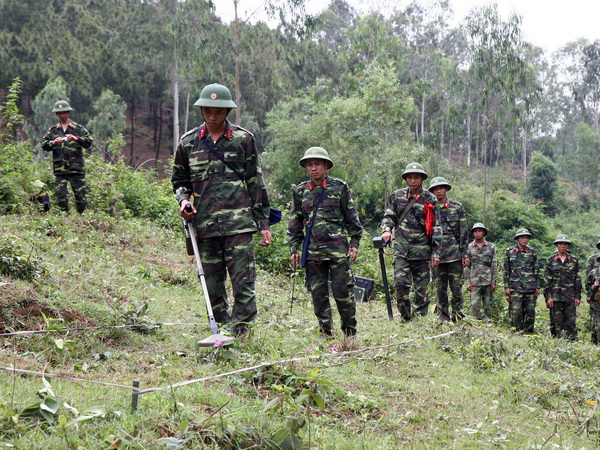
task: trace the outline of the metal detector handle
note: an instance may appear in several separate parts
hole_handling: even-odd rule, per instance
[[[389,320],[393,320],[393,314],[392,305],[387,276],[384,259],[384,249],[379,247],[379,257],[382,274],[383,283],[385,292],[388,315]]]
[[[190,236],[196,263],[198,275],[203,291],[211,331],[214,335],[219,333],[218,326],[214,318],[211,302],[208,294],[208,290],[205,279],[205,275],[201,261],[197,241],[197,237],[195,227],[192,221],[188,221],[184,220],[187,232]],[[192,207],[189,203],[183,208],[187,212],[192,212]]]

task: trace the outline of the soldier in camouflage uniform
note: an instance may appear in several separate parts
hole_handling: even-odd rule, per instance
[[[587,277],[591,271],[595,268],[600,267],[600,261],[598,258],[600,257],[600,253],[595,253],[597,254],[592,254],[588,259],[586,268],[585,273],[585,277]],[[596,249],[600,250],[600,239],[596,245]]]
[[[545,284],[544,294],[547,306],[550,310],[551,320],[551,332],[554,337],[565,337],[571,340],[577,340],[576,317],[576,307],[579,306],[582,285],[579,273],[579,264],[577,259],[567,251],[571,243],[567,236],[563,234],[559,234],[554,242],[557,248],[557,252],[547,258],[544,278]]]
[[[493,300],[493,292],[496,288],[497,272],[498,274],[496,249],[493,243],[487,241],[485,238],[487,234],[487,229],[483,223],[476,223],[471,229],[474,240],[467,248],[467,254],[468,262],[464,269],[464,274],[467,290],[471,292],[471,312],[474,317],[480,320],[487,320],[491,318],[491,307]],[[481,312],[483,305],[483,316]]]
[[[200,106],[205,122],[182,136],[176,151],[171,181],[176,198],[180,205],[180,215],[187,221],[195,219],[199,250],[206,276],[206,282],[215,320],[220,323],[231,323],[233,333],[239,336],[248,332],[247,324],[255,319],[257,312],[255,292],[255,262],[252,239],[252,235],[258,231],[264,240],[258,244],[266,246],[272,241],[269,226],[269,201],[259,163],[258,154],[254,139],[250,132],[229,122],[226,117],[235,106],[228,88],[219,84],[212,84],[204,87],[195,105]],[[229,314],[225,282],[228,271],[231,280],[234,299],[233,311]],[[188,204],[192,204],[192,213],[185,210]]]
[[[300,247],[305,253],[306,276],[307,284],[312,296],[314,312],[318,320],[321,333],[328,336],[332,336],[332,315],[329,297],[328,279],[331,281],[331,288],[341,319],[341,328],[345,336],[355,336],[357,323],[355,298],[351,295],[353,282],[350,270],[350,262],[355,260],[358,254],[359,241],[363,230],[347,182],[330,176],[326,172],[334,165],[325,149],[318,147],[310,147],[300,161],[300,165],[305,168],[310,179],[296,186],[293,192],[293,199],[287,239],[291,247],[291,262],[294,269],[300,260],[298,252]],[[305,227],[312,225],[309,236],[305,239]],[[306,250],[303,243],[309,240]],[[346,234],[351,238],[349,244]]]
[[[584,280],[586,280],[593,269],[600,267],[600,253],[596,253],[591,255],[588,260],[585,272]],[[592,326],[592,342],[597,343],[599,342],[598,336],[596,334],[596,329]],[[590,305],[590,314],[593,325],[594,322],[594,312],[591,307],[591,299],[588,294],[587,300]],[[600,251],[600,241],[599,239],[595,247]],[[600,306],[596,305],[599,311],[600,311]]]
[[[427,176],[422,165],[417,163],[409,163],[402,175],[409,187],[397,190],[390,195],[381,225],[383,241],[388,242],[394,237],[394,279],[395,295],[402,318],[407,322],[417,313],[422,316],[428,315],[429,299],[427,289],[430,278],[429,267],[435,268],[439,262],[442,234],[438,201],[432,193],[423,189],[422,185]],[[414,297],[412,308],[409,297],[411,283],[414,287]]]
[[[43,138],[42,145],[43,150],[53,153],[53,169],[57,185],[57,203],[61,210],[69,212],[68,200],[68,184],[70,183],[75,197],[77,210],[80,214],[84,212],[87,206],[84,161],[84,150],[92,146],[93,140],[89,132],[82,126],[70,120],[69,116],[72,109],[67,101],[56,102],[52,111],[58,116],[60,123],[50,128]]]
[[[588,295],[588,301],[590,304],[590,313],[592,324],[591,342],[597,345],[600,344],[599,340],[600,332],[600,253],[595,262],[597,263],[596,267],[592,269],[586,278],[586,288]]]
[[[517,241],[516,245],[507,249],[504,256],[504,282],[506,298],[509,303],[509,312],[511,319],[511,324],[516,330],[529,334],[534,333],[535,311],[537,297],[540,292],[539,287],[540,283],[537,265],[537,252],[528,245],[531,235],[525,227],[518,230],[513,238]]]
[[[434,177],[430,183],[429,190],[436,196],[440,212],[440,219],[443,237],[440,252],[440,260],[438,265],[432,269],[437,290],[437,300],[436,309],[441,320],[446,322],[451,319],[455,322],[464,317],[463,308],[463,296],[462,291],[463,269],[468,263],[467,253],[468,237],[467,219],[463,205],[459,202],[448,198],[447,192],[451,190],[451,186],[444,177]],[[449,311],[448,285],[452,293],[451,315]]]

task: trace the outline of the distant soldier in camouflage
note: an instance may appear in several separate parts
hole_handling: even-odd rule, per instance
[[[585,273],[585,277],[587,277],[591,271],[595,268],[600,267],[600,261],[598,258],[600,257],[600,253],[596,253],[591,255],[588,259],[586,268]],[[600,239],[596,245],[596,249],[600,250]]]
[[[582,285],[579,273],[579,264],[577,259],[567,251],[571,243],[567,236],[563,234],[559,234],[554,242],[557,248],[556,252],[547,259],[545,268],[544,281],[545,286],[544,293],[547,306],[550,310],[551,320],[551,332],[554,337],[565,337],[571,340],[577,340],[576,317],[576,308],[580,303]]]
[[[600,253],[596,253],[591,255],[588,259],[587,266],[586,265],[584,280],[586,280],[593,269],[600,267]],[[587,300],[590,305],[590,315],[593,324],[594,322],[594,312],[591,307],[592,306],[590,297],[588,294]],[[599,342],[598,336],[595,334],[596,330],[593,326],[592,328],[592,342],[597,343]],[[600,241],[599,239],[595,247],[600,251]],[[596,305],[598,308],[600,311],[600,306]]]
[[[53,153],[53,169],[57,185],[57,203],[61,210],[69,212],[68,200],[68,186],[70,182],[76,201],[76,209],[81,215],[87,207],[84,161],[84,150],[92,146],[93,140],[89,132],[82,126],[70,120],[69,116],[72,109],[67,101],[57,101],[52,111],[58,116],[60,123],[50,128],[43,138],[42,145],[43,150]]]
[[[592,325],[591,342],[597,345],[600,344],[599,336],[600,338],[600,253],[596,259],[597,266],[591,270],[586,279],[586,288],[588,296],[588,301],[590,304],[590,314],[592,321]]]
[[[355,260],[358,254],[359,241],[363,230],[347,182],[330,176],[326,172],[334,165],[326,150],[320,147],[310,147],[300,161],[300,165],[305,168],[310,179],[296,186],[293,192],[293,199],[287,239],[291,247],[291,262],[294,269],[301,260],[298,251],[302,248],[305,261],[307,285],[311,293],[315,315],[318,319],[321,333],[328,336],[332,335],[332,315],[329,297],[328,279],[331,281],[331,288],[341,319],[341,328],[345,336],[354,336],[357,330],[356,309],[355,299],[351,294],[353,279],[350,272],[350,262]],[[346,235],[350,237],[349,244]]]
[[[430,183],[429,190],[436,196],[440,213],[440,221],[443,237],[440,252],[440,260],[438,265],[432,269],[437,290],[437,300],[436,309],[442,321],[446,322],[450,320],[456,321],[464,317],[462,288],[463,276],[463,269],[468,263],[467,253],[468,237],[467,219],[463,205],[459,202],[448,198],[447,193],[451,190],[451,186],[444,177],[434,177]],[[449,311],[448,285],[452,293],[451,315]]]
[[[534,333],[535,312],[536,302],[539,292],[540,283],[537,265],[537,253],[528,244],[531,235],[525,227],[517,230],[514,238],[517,242],[515,246],[507,249],[504,256],[504,282],[506,298],[509,303],[509,311],[511,319],[511,324],[516,330],[529,334]]]
[[[432,193],[423,189],[422,185],[427,176],[422,165],[417,163],[409,163],[402,175],[409,187],[397,190],[390,195],[381,225],[383,241],[388,242],[394,238],[394,275],[395,295],[402,318],[408,322],[416,314],[423,316],[428,315],[429,301],[427,289],[430,278],[429,267],[435,268],[439,262],[442,234],[438,202]],[[412,308],[409,297],[411,283],[414,287],[414,297]]]
[[[247,332],[249,323],[254,320],[257,313],[255,290],[255,262],[252,239],[252,235],[258,231],[264,240],[259,245],[268,246],[272,240],[269,228],[269,202],[259,163],[257,148],[252,134],[244,129],[229,122],[226,117],[236,105],[232,100],[229,88],[219,84],[212,84],[204,87],[195,105],[200,106],[205,122],[182,136],[176,151],[171,181],[176,198],[180,205],[180,215],[188,221],[195,217],[195,225],[198,236],[198,246],[206,276],[206,281],[215,319],[219,323],[231,323],[233,333],[239,336]],[[229,314],[225,282],[228,271],[232,285],[234,300],[233,311]],[[192,213],[184,211],[187,204],[192,204]]]
[[[471,233],[475,240],[467,246],[467,254],[468,262],[464,269],[464,274],[467,290],[471,292],[471,312],[474,317],[480,320],[490,320],[492,312],[493,292],[496,288],[496,282],[498,271],[496,249],[493,243],[486,241],[487,229],[483,223],[476,223],[471,229]]]

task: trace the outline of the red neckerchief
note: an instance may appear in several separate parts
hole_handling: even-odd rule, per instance
[[[313,188],[317,186],[311,179],[308,184],[308,187],[311,192]],[[327,183],[325,178],[320,184],[322,188],[326,188]]]
[[[226,121],[226,126],[223,135],[229,140],[233,139],[232,138],[232,131],[229,125],[229,122]],[[208,134],[208,131],[205,124],[204,124],[200,127],[199,134],[199,138],[201,139],[205,138]]]

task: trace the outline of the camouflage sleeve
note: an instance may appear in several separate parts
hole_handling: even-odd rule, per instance
[[[52,132],[52,128],[50,128],[46,133],[43,138],[42,141],[42,149],[49,152],[53,150],[53,147],[52,142],[54,139],[53,133]]]
[[[171,180],[176,200],[180,204],[182,200],[190,200],[193,190],[190,172],[189,159],[189,155],[185,146],[180,142],[177,148],[174,161]]]
[[[492,258],[491,275],[491,284],[496,284],[498,275],[498,265],[497,254],[495,246],[493,244],[489,244],[491,245]]]
[[[552,266],[552,255],[546,262],[544,276],[544,282],[545,286],[544,291],[544,296],[546,300],[552,297],[552,291],[554,287],[554,280]]]
[[[433,232],[431,242],[432,254],[432,258],[439,258],[442,244],[443,240],[443,232],[441,224],[441,216],[439,204],[437,201],[434,204],[434,214],[435,220]]]
[[[78,129],[79,133],[77,140],[80,146],[86,149],[90,148],[93,142],[93,139],[91,135],[88,130],[84,127],[79,125]]]
[[[466,284],[470,284],[470,283],[471,261],[469,257],[469,261],[465,267],[464,265],[463,272],[463,277],[465,281]],[[469,247],[467,247],[466,256],[468,257],[470,256]]]
[[[394,193],[392,193],[389,198],[388,203],[385,210],[383,219],[381,224],[382,232],[392,232],[397,224],[398,216],[397,218],[396,210],[395,206],[396,198]]]
[[[347,184],[344,184],[341,199],[341,205],[342,209],[345,213],[345,223],[350,239],[349,248],[359,248],[360,240],[362,236],[363,228],[360,222],[358,213],[349,188]]]
[[[246,171],[246,184],[252,205],[252,215],[257,227],[260,231],[269,229],[269,219],[270,203],[261,170],[257,148],[253,137],[250,137],[246,150],[245,173]]]
[[[600,269],[593,269],[587,274],[586,281],[586,290],[588,294],[588,296],[593,297],[596,292],[599,289],[594,287],[594,282],[596,278],[600,276]]]
[[[587,280],[588,275],[590,274],[594,267],[594,256],[596,255],[589,256],[585,272],[585,277]]]
[[[469,241],[469,237],[467,220],[465,210],[461,204],[460,215],[459,225],[460,231],[459,229],[460,239],[460,251],[462,258],[467,257],[467,249]]]
[[[288,232],[285,240],[291,245],[291,254],[296,254],[304,239],[304,219],[301,207],[301,201],[299,197],[299,194],[296,189],[293,192],[293,197],[290,214],[291,218],[288,224]]]

